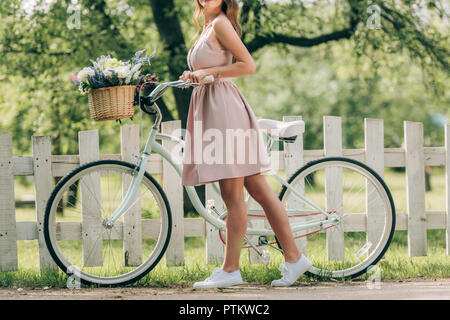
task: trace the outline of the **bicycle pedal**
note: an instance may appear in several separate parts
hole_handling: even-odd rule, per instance
[[[258,245],[267,245],[268,243],[267,237],[265,236],[259,236],[258,241]]]
[[[281,252],[282,253],[283,253],[282,249],[279,248],[275,246],[268,242],[267,237],[263,235],[264,236],[259,236],[258,241],[258,245],[265,245],[273,248]]]

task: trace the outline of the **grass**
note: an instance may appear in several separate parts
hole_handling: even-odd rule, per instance
[[[404,281],[410,279],[435,279],[450,278],[450,257],[445,254],[445,230],[429,230],[428,235],[428,255],[424,257],[409,257],[407,252],[406,239],[407,235],[405,231],[399,231],[395,233],[394,239],[385,256],[378,264],[382,281],[387,280]],[[191,286],[193,282],[205,279],[218,264],[205,264],[205,240],[199,236],[193,238],[186,238],[185,245],[185,264],[181,266],[175,266],[167,267],[164,259],[146,276],[131,286],[174,287]],[[37,265],[37,244],[33,243],[20,243],[19,248],[19,271],[0,273],[0,287],[66,287],[67,277],[60,271],[48,271],[40,274],[35,266]],[[278,278],[280,274],[278,267],[283,261],[281,254],[271,250],[271,259],[268,265],[250,264],[248,260],[248,250],[244,249],[241,253],[241,262],[240,269],[244,281],[256,284],[263,284],[268,285],[274,279]],[[319,280],[304,275],[298,280],[303,283],[317,283]],[[370,275],[366,274],[352,281],[361,281],[367,279]]]
[[[407,231],[396,231],[392,243],[384,257],[378,264],[381,280],[404,281],[410,279],[435,279],[450,278],[450,257],[446,255],[445,246],[445,230],[428,230],[428,252],[426,257],[408,257]],[[132,286],[170,287],[191,286],[193,282],[205,279],[217,265],[206,264],[205,249],[205,239],[201,237],[185,238],[185,262],[184,266],[167,267],[164,259],[146,276]],[[38,269],[38,245],[36,240],[18,241],[19,270],[12,272],[0,272],[0,287],[66,287],[67,276],[60,271],[47,271],[40,273]],[[256,284],[269,284],[274,279],[280,276],[278,267],[283,261],[282,256],[270,248],[271,259],[268,265],[250,264],[248,260],[248,250],[242,250],[240,268],[244,281]],[[431,179],[433,190],[426,192],[426,210],[445,210],[445,185],[443,168],[433,167]],[[397,212],[406,212],[406,201],[405,178],[404,173],[386,169],[385,180],[391,190],[395,201]],[[35,221],[35,213],[34,208],[16,208],[17,221]],[[18,183],[15,190],[17,195],[34,193],[32,187],[24,187]],[[315,283],[319,281],[304,275],[298,280],[304,283]],[[369,275],[365,274],[355,281],[361,281],[367,279]],[[269,181],[277,191],[277,186]]]

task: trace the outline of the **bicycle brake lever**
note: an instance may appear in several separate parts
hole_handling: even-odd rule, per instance
[[[190,80],[187,80],[186,82],[179,84],[181,85],[175,86],[182,89],[186,89],[190,86],[200,86],[200,83],[191,83]]]

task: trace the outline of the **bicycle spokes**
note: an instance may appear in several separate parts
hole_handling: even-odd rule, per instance
[[[55,190],[47,213],[47,220],[48,245],[62,268],[79,270],[81,279],[91,283],[106,284],[124,283],[138,277],[155,265],[161,257],[169,237],[170,218],[168,204],[154,180],[145,175],[137,187],[135,195],[126,208],[123,215],[109,226],[103,223],[119,206],[128,192],[133,176],[132,164],[110,160],[91,164],[65,178]]]
[[[311,163],[298,171],[290,180],[290,187],[297,191],[292,193],[289,187],[284,189],[280,195],[281,200],[292,220],[291,226],[306,225],[315,219],[317,212],[305,201],[298,197],[299,194],[324,210],[331,218],[331,223],[320,228],[312,228],[295,232],[294,236],[298,246],[314,264],[311,272],[315,274],[329,273],[336,277],[352,276],[362,272],[380,259],[388,245],[392,233],[394,217],[393,206],[387,189],[380,178],[364,165],[356,161],[343,158],[326,158]],[[303,214],[294,214],[301,211]]]

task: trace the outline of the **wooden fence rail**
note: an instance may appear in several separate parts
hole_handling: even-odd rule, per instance
[[[275,150],[271,152],[272,168],[286,172],[287,177],[292,174],[302,165],[310,161],[330,156],[344,156],[366,163],[383,177],[385,167],[406,167],[406,212],[397,212],[396,230],[408,230],[408,251],[410,256],[422,256],[427,254],[427,229],[446,229],[446,253],[450,256],[450,124],[445,126],[445,145],[441,147],[424,147],[423,138],[423,123],[404,121],[404,146],[397,148],[384,148],[384,138],[383,121],[379,119],[364,119],[365,148],[361,149],[344,149],[342,145],[341,117],[323,116],[324,150],[303,150],[303,136],[299,137],[295,143],[285,144],[283,151]],[[38,240],[40,268],[55,266],[46,248],[43,236],[43,218],[46,203],[54,186],[53,178],[63,176],[86,162],[103,159],[111,159],[133,161],[133,155],[139,152],[139,131],[137,125],[123,125],[121,129],[121,154],[99,154],[99,136],[97,130],[79,132],[79,155],[51,155],[51,137],[32,136],[32,156],[13,155],[13,137],[8,134],[0,134],[0,271],[18,270],[18,259],[17,240]],[[161,174],[161,183],[170,203],[173,216],[172,238],[166,253],[166,265],[184,265],[184,237],[206,237],[206,263],[220,263],[224,257],[224,247],[215,228],[201,218],[183,218],[183,197],[181,179],[167,161],[157,154],[151,154],[147,169],[150,174]],[[35,199],[36,221],[16,221],[14,183],[14,176],[33,176],[35,184]],[[442,198],[445,203],[445,211],[425,211],[425,166],[445,166],[446,191]],[[329,245],[336,248],[329,251],[330,258],[339,258],[342,254],[340,249],[344,231],[353,231],[358,227],[346,224],[345,228],[336,229],[331,236]],[[181,120],[162,122],[162,133],[180,132]],[[218,208],[224,203],[208,183],[206,189],[206,199],[214,199]],[[131,236],[124,241],[128,246],[139,242],[141,235],[137,232],[122,232]],[[301,116],[284,116],[283,121],[301,120]],[[253,263],[259,263],[259,257],[250,250],[250,258]],[[254,200],[248,209],[261,209]],[[163,141],[164,147],[171,149],[173,142]],[[124,231],[131,226],[133,222],[124,221]],[[299,246],[304,247],[306,240],[297,238]],[[91,227],[87,224],[77,229],[81,240],[81,229]],[[370,225],[370,220],[375,217],[367,217],[364,225]],[[83,239],[83,245],[89,245],[89,239]],[[94,265],[100,261],[86,261],[86,263]],[[95,206],[86,199],[84,203]],[[366,208],[374,212],[376,208]],[[140,259],[132,256],[128,259]]]

